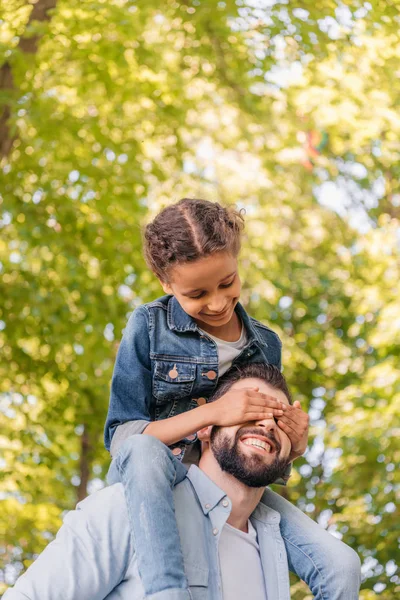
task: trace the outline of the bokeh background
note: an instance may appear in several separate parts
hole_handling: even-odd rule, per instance
[[[63,516],[77,501],[103,486],[109,460],[101,442],[113,364],[124,325],[135,306],[161,295],[161,288],[145,267],[141,249],[141,226],[162,207],[185,196],[202,197],[246,208],[247,224],[241,266],[244,305],[253,316],[269,324],[282,338],[284,371],[295,395],[311,413],[311,434],[307,454],[299,460],[285,496],[358,552],[363,564],[362,600],[399,598],[400,579],[397,573],[399,521],[396,511],[400,423],[400,183],[400,17],[398,1],[318,0],[296,2],[265,0],[36,0],[0,0],[0,435],[1,463],[0,556],[0,594],[24,571],[57,532]],[[305,585],[293,578],[292,599],[311,598]]]

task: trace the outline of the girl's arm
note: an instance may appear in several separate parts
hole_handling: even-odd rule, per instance
[[[130,421],[150,422],[152,418],[151,413],[152,391],[152,377],[150,355],[149,324],[149,316],[146,307],[142,306],[134,311],[127,324],[119,347],[112,377],[110,401],[105,428],[105,446],[109,450],[116,428]]]
[[[266,418],[279,417],[283,414],[281,403],[274,398],[258,392],[258,388],[243,388],[229,391],[214,402],[200,406],[184,413],[165,419],[151,422],[146,428],[143,433],[154,436],[167,445],[173,444],[205,427],[212,425],[225,426],[237,425]]]
[[[151,435],[157,438],[168,446],[173,444],[195,433],[204,427],[214,424],[213,417],[214,412],[213,403],[203,405],[181,414],[165,419],[150,422],[143,432],[145,434]]]

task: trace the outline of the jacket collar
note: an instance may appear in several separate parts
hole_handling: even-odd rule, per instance
[[[168,302],[167,309],[167,321],[169,328],[173,331],[185,332],[188,331],[196,331],[198,328],[196,323],[182,308],[179,303],[174,296],[171,296]]]
[[[168,302],[167,309],[167,319],[168,327],[173,331],[183,332],[192,331],[198,331],[198,327],[195,321],[183,309],[175,297],[171,296]],[[235,309],[243,324],[247,333],[249,343],[255,340],[264,347],[266,343],[253,324],[252,321],[241,304],[238,303]]]
[[[260,334],[257,329],[253,324],[253,322],[243,307],[240,303],[238,303],[235,310],[236,310],[245,328],[248,335],[248,342],[256,340],[260,344],[264,346],[267,345]]]

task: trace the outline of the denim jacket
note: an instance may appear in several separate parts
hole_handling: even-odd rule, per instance
[[[205,333],[201,331],[196,323],[182,308],[174,296],[167,295],[136,309],[130,317],[119,348],[112,378],[110,403],[105,428],[105,446],[109,451],[112,438],[118,426],[129,421],[143,421],[145,427],[147,422],[168,418],[192,409],[206,402],[216,389],[218,381],[218,351],[216,343]],[[266,362],[281,367],[281,342],[276,333],[248,315],[241,305],[237,304],[236,310],[246,330],[247,344],[232,365],[251,362]],[[181,460],[186,446],[194,442],[196,438],[175,445],[181,447]]]

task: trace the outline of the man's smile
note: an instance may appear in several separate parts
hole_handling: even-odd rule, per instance
[[[253,448],[257,451],[263,454],[272,454],[280,451],[280,444],[275,442],[277,441],[271,437],[273,436],[262,435],[257,433],[248,432],[239,437],[239,441],[244,445],[249,446]]]
[[[266,453],[271,453],[272,449],[272,446],[267,442],[260,439],[251,437],[247,437],[247,438],[241,440],[243,444],[248,446],[252,446],[256,448],[268,452]]]

